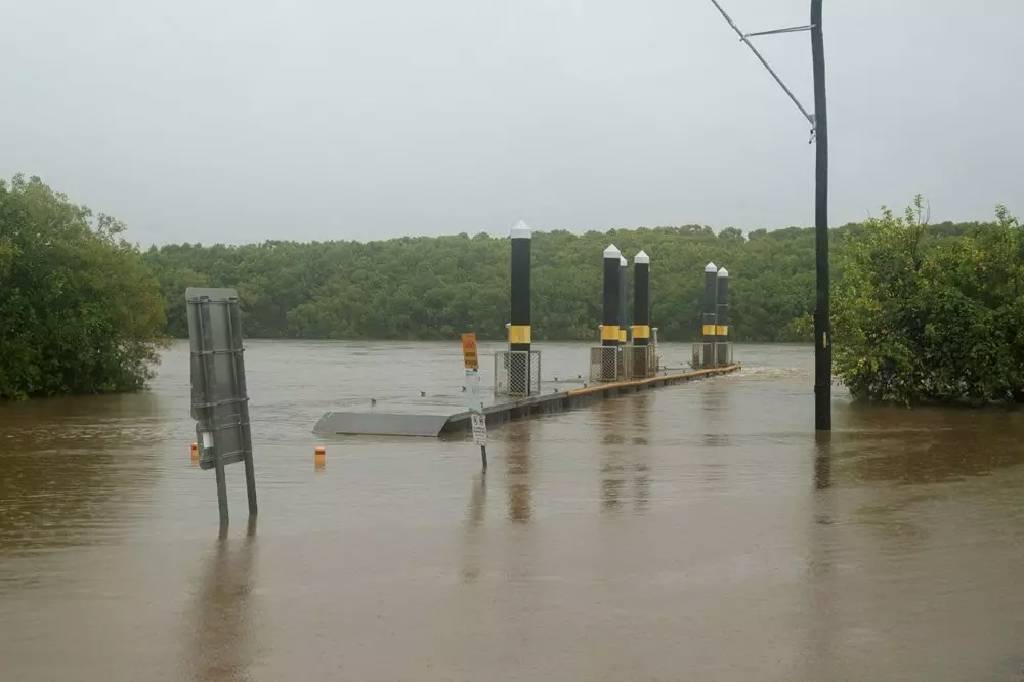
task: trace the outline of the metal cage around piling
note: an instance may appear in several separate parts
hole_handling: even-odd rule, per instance
[[[499,351],[495,353],[494,391],[496,395],[505,395],[517,397],[522,397],[539,394],[541,390],[541,352],[537,350],[523,351],[515,350],[513,351]]]
[[[647,378],[655,376],[657,369],[657,361],[656,346],[652,345],[632,345],[624,347],[624,350],[627,356],[626,361],[629,377],[635,379]]]
[[[625,380],[629,375],[627,364],[627,354],[623,352],[623,346],[595,346],[590,348],[590,382],[608,382]]]
[[[702,369],[728,366],[733,364],[733,344],[729,342],[706,343],[697,342],[692,344],[691,366],[695,369]]]

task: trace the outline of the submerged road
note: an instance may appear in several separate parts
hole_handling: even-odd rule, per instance
[[[423,343],[253,342],[247,353],[261,516],[247,527],[242,469],[227,470],[232,522],[227,538],[218,539],[214,477],[189,462],[188,371],[185,345],[172,346],[151,391],[139,395],[63,398],[0,406],[0,679],[72,679],[631,680],[1016,679],[1024,669],[1024,590],[1019,589],[1024,546],[1024,413],[1016,410],[939,410],[853,405],[836,389],[831,439],[816,438],[812,428],[812,349],[801,346],[737,346],[741,372],[603,400],[578,410],[512,422],[490,431],[490,470],[481,477],[477,450],[467,439],[329,438],[326,468],[314,468],[312,425],[322,413],[373,394],[390,397],[457,390],[462,374],[459,345]],[[582,373],[586,366],[585,344],[541,344],[546,372]],[[690,347],[663,343],[668,365],[683,366]]]

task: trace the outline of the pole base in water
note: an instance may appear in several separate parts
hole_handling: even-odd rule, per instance
[[[827,431],[831,430],[831,420],[830,401],[831,395],[830,386],[815,385],[814,389],[815,393],[815,429],[818,431]]]

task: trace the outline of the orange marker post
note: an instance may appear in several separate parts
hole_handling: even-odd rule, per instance
[[[486,472],[487,460],[485,442],[476,437],[480,429],[485,427],[481,425],[483,423],[482,404],[480,396],[477,345],[475,332],[461,334],[464,361],[465,379],[467,391],[467,401],[471,416],[474,434],[474,440],[480,445],[481,453],[482,468]]]
[[[478,363],[477,341],[475,333],[462,333],[461,338],[465,369],[475,371],[479,370]]]

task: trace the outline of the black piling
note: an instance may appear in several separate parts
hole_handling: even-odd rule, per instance
[[[628,284],[628,262],[625,257],[620,256],[619,297],[619,316],[618,320],[619,330],[619,341],[620,345],[626,345],[628,342],[628,304],[627,300]]]
[[[715,366],[715,344],[717,340],[717,267],[712,261],[705,266],[705,281],[701,327],[701,336],[703,348],[700,366],[704,368]]]
[[[530,377],[531,324],[530,307],[530,281],[531,229],[521,221],[511,229],[511,302],[511,315],[508,330],[508,338],[510,354],[509,375],[509,384],[510,392],[517,395],[529,395],[531,386]]]
[[[716,334],[717,338],[716,365],[721,366],[731,364],[729,340],[729,271],[723,266],[717,271],[717,281]]]
[[[620,284],[619,286],[621,252],[613,245],[608,245],[603,254],[603,298],[601,336],[602,346],[618,346],[620,337],[618,327]]]
[[[650,258],[644,251],[640,251],[634,258],[633,322],[632,329],[633,344],[645,346],[650,343],[650,309],[649,286],[649,270]]]
[[[815,353],[815,429],[821,431],[831,430],[831,333],[830,322],[828,234],[827,205],[828,171],[828,148],[822,15],[822,0],[811,0],[811,40],[815,106],[814,121],[816,148],[815,181],[815,246],[816,268],[816,305],[814,315]]]
[[[656,369],[652,365],[653,357],[647,347],[650,342],[649,257],[644,251],[640,251],[634,258],[633,305],[632,341],[634,348],[632,348],[633,378],[640,378],[652,375]]]
[[[614,245],[610,245],[603,251],[603,292],[601,338],[601,346],[616,348],[620,345],[619,323],[619,308],[621,264],[621,253]],[[609,381],[617,379],[617,353],[613,350],[606,350],[602,352],[601,373],[602,380]]]

